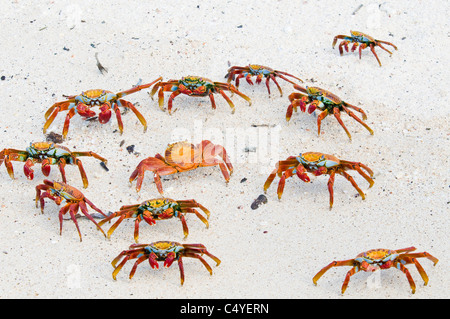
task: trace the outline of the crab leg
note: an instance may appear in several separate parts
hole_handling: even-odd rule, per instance
[[[174,98],[180,94],[181,94],[181,91],[176,91],[172,93],[169,98],[168,103],[168,108],[169,114],[172,114],[172,107]],[[176,111],[175,109],[174,113]]]
[[[285,180],[295,174],[293,172],[295,168],[291,168],[285,171],[280,179],[277,190],[278,198],[280,200],[282,196],[284,190],[285,184]]]
[[[206,226],[206,228],[209,228],[209,223],[199,212],[194,209],[190,208],[187,208],[183,210],[183,212],[192,213],[196,215]]]
[[[350,39],[352,38],[345,35],[338,35],[336,36],[335,36],[332,44],[332,48],[334,48],[336,44],[338,39],[352,40]]]
[[[318,131],[318,136],[320,136],[321,126],[321,121],[328,115],[328,111],[326,108],[324,111],[320,113],[317,119]]]
[[[82,241],[82,237],[81,232],[79,228],[79,226],[75,216],[78,210],[79,206],[77,203],[76,203],[69,205],[69,213],[72,220],[75,224],[80,237],[80,242]]]
[[[362,115],[363,120],[367,120],[367,116],[365,112],[362,109],[350,104],[346,102],[341,103],[346,107],[351,108],[361,113]]]
[[[330,177],[327,184],[330,196],[330,209],[332,208],[334,200],[334,189],[333,189],[335,178],[335,171],[333,171],[330,173]]]
[[[397,269],[401,270],[406,276],[410,285],[410,286],[412,290],[412,294],[414,294],[416,289],[416,286],[414,281],[409,271],[404,265],[399,262],[395,262],[394,265],[395,265]]]
[[[353,118],[367,129],[370,133],[372,135],[374,134],[373,130],[365,123],[360,119],[352,112],[347,108],[343,105],[341,105],[343,109],[344,109],[347,114]]]
[[[83,214],[91,221],[96,225],[99,230],[103,233],[105,237],[107,237],[105,233],[101,227],[99,225],[88,212],[86,204],[82,201],[80,201],[79,204],[78,204]],[[107,216],[103,214],[105,217]]]
[[[142,115],[131,102],[120,99],[119,101],[121,106],[130,108],[137,117],[141,123],[144,127],[144,132],[146,132],[147,128],[147,123],[145,119]]]
[[[267,88],[269,88],[269,79],[272,79],[273,83],[274,82],[278,89],[280,93],[280,96],[283,96],[283,94],[282,90],[275,77],[272,73],[268,78],[267,77],[266,84]],[[270,94],[270,89],[269,91],[269,96]],[[293,83],[290,81],[289,81],[289,82]]]
[[[392,46],[396,51],[397,49],[397,47],[393,44],[389,42],[380,40],[376,40],[377,44],[380,45],[380,43],[381,43]]]
[[[358,266],[354,266],[351,270],[348,271],[345,278],[341,289],[341,293],[344,294],[344,293],[347,288],[351,276],[360,271],[360,270]]]
[[[335,107],[333,109],[333,114],[341,126],[343,127],[349,138],[351,141],[351,135],[350,133],[343,122],[340,117],[340,113],[339,108]]]
[[[287,78],[282,75],[284,75],[289,76],[297,80],[298,80],[303,83],[304,81],[297,77],[291,74],[285,72],[279,71],[275,71],[275,74],[286,81],[292,84],[296,84],[295,83],[291,81]]]
[[[146,260],[148,257],[144,255],[138,258],[137,259],[133,266],[131,271],[129,275],[129,279],[132,279],[134,275],[139,264]]]
[[[89,200],[85,197],[83,199],[90,207],[98,212],[105,217],[107,217],[107,215],[105,214],[98,208]]]
[[[353,259],[348,259],[350,260],[338,261],[333,261],[328,265],[321,269],[313,278],[313,282],[316,286],[317,285],[317,281],[321,278],[323,274],[331,268],[333,267],[346,266],[353,266],[356,264],[355,263]]]
[[[374,45],[371,43],[369,46],[371,51],[376,58],[378,62],[380,67],[382,66],[382,65],[375,51]]]
[[[65,120],[63,128],[63,131],[62,133],[64,140],[67,136],[68,132],[71,118],[75,115],[75,108],[72,108],[67,114]],[[46,128],[44,126],[44,134]],[[49,119],[50,121],[50,118]]]
[[[222,89],[217,89],[217,90],[227,102],[231,108],[232,110],[232,114],[236,113],[235,112],[235,107],[233,103],[229,97],[224,93]]]
[[[210,214],[209,210],[205,207],[197,202],[193,199],[191,200],[180,200],[176,202],[180,205],[181,209],[186,208],[195,208],[197,207],[201,209],[208,217],[209,219]]]
[[[358,192],[362,198],[364,201],[365,199],[365,195],[359,187],[354,180],[351,175],[350,175],[344,171],[340,171],[342,172],[337,172],[346,178],[353,186]]]
[[[213,93],[210,93],[209,96],[211,103],[213,109],[216,109],[216,106],[214,97]]]
[[[199,255],[198,255],[195,253],[186,253],[185,252],[184,257],[196,258],[199,259],[211,275],[212,275],[212,269],[210,265]]]
[[[116,118],[118,123],[118,127],[121,134],[123,133],[123,123],[120,110],[118,104],[119,106],[120,101],[117,102],[119,103],[115,103],[114,107],[114,111],[116,115]]]
[[[136,86],[128,90],[120,92],[116,94],[117,98],[120,98],[125,96],[139,91],[144,89],[148,88],[157,82],[162,80],[162,77],[160,77],[158,78],[152,82],[147,84]]]
[[[62,177],[63,182],[66,183],[66,179],[65,170],[66,162],[64,158],[60,158],[58,166]],[[45,176],[47,176],[49,174],[45,175],[44,169],[44,166],[42,166],[42,170]],[[48,172],[50,171],[50,166],[47,167],[49,167]],[[86,184],[85,189],[87,186]]]
[[[72,204],[68,203],[60,209],[59,214],[60,230],[60,235],[62,235],[63,220],[63,216],[66,214],[69,209],[71,205]]]

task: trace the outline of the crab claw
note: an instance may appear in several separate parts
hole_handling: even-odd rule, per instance
[[[306,104],[303,100],[299,102],[299,106],[301,111],[304,112],[306,111]]]
[[[96,114],[94,111],[90,110],[89,106],[83,103],[78,103],[76,107],[77,111],[78,114],[83,117],[92,117],[96,115]]]
[[[34,169],[33,171],[32,167],[34,164],[31,159],[28,159],[25,164],[24,167],[24,172],[25,176],[30,180],[33,180],[34,176]]]
[[[44,159],[42,162],[41,167],[42,173],[46,176],[48,176],[50,173],[51,168],[49,159]]]
[[[174,261],[175,260],[176,254],[173,252],[169,252],[171,253],[168,253],[166,258],[164,262],[164,267],[170,267]]]
[[[315,104],[313,103],[311,103],[308,108],[308,114],[309,114],[313,113],[316,108],[317,108]]]
[[[151,253],[148,259],[149,261],[150,266],[154,269],[159,269],[159,265],[157,261],[157,255],[155,253]]]
[[[105,103],[100,107],[100,111],[101,111],[98,118],[100,123],[103,124],[107,123],[110,119],[112,114],[111,110],[111,106],[109,103]]]
[[[147,216],[144,214],[143,213],[143,218],[149,225],[153,225],[157,223],[156,222],[151,216]]]
[[[302,172],[301,172],[297,170],[296,175],[297,173],[297,175],[302,181],[306,182],[310,182],[310,178],[309,177],[306,173]]]
[[[316,176],[319,176],[323,174],[327,173],[327,169],[324,167],[320,167],[315,171],[312,173]]]

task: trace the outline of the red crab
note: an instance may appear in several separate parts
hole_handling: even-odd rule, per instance
[[[306,153],[301,153],[297,156],[289,156],[286,160],[277,162],[276,167],[267,179],[264,185],[264,191],[267,191],[277,174],[280,178],[277,191],[278,197],[280,200],[283,193],[286,179],[296,174],[303,182],[310,182],[310,177],[305,173],[309,172],[316,176],[325,174],[330,175],[328,182],[328,188],[330,195],[330,209],[333,207],[334,195],[333,187],[336,173],[341,175],[347,179],[359,193],[364,201],[365,195],[351,176],[345,171],[350,170],[355,170],[364,178],[368,181],[371,188],[375,182],[372,179],[373,173],[371,169],[362,163],[341,160],[332,155],[315,152],[308,152]],[[363,169],[367,171],[369,175],[364,172]]]
[[[412,253],[410,252],[416,250],[415,246],[396,250],[382,249],[374,249],[359,254],[356,258],[342,261],[334,261],[319,271],[313,278],[313,283],[316,285],[321,276],[332,267],[343,266],[350,266],[353,268],[348,271],[341,289],[342,294],[344,293],[350,280],[350,277],[361,270],[368,272],[373,272],[379,269],[387,269],[393,267],[397,268],[405,274],[407,278],[414,295],[416,288],[415,283],[409,271],[405,266],[405,265],[414,263],[426,286],[429,280],[427,275],[423,268],[418,261],[417,258],[427,258],[433,262],[435,266],[439,260],[426,252],[416,253]]]
[[[353,43],[351,50],[353,53],[359,45],[359,57],[361,60],[361,54],[363,49],[369,47],[373,54],[376,58],[381,68],[382,65],[375,51],[375,47],[378,46],[382,49],[386,51],[392,56],[392,52],[386,49],[383,45],[384,44],[392,46],[397,51],[397,47],[392,43],[380,40],[377,40],[370,36],[361,32],[357,31],[350,31],[351,36],[342,35],[338,35],[334,38],[332,46],[334,48],[338,39],[344,39],[339,45],[339,50],[342,57],[343,51],[342,47],[344,47],[347,52],[349,51],[348,44]]]
[[[131,245],[129,250],[122,251],[112,262],[113,267],[115,268],[112,274],[114,281],[118,273],[128,260],[133,259],[137,259],[128,277],[132,279],[139,264],[147,259],[152,268],[159,268],[158,261],[164,261],[164,267],[170,267],[174,261],[177,261],[180,271],[181,285],[184,285],[184,274],[183,257],[187,257],[199,259],[212,276],[212,270],[210,266],[202,257],[203,254],[207,255],[215,261],[217,266],[221,263],[220,259],[209,253],[204,245],[200,244],[181,244],[176,242],[166,241],[160,241],[147,244],[135,244]],[[121,259],[121,263],[117,264]]]
[[[18,161],[25,162],[24,171],[26,177],[31,180],[34,178],[34,172],[32,168],[35,163],[42,163],[41,170],[46,177],[50,174],[51,165],[58,165],[59,169],[61,173],[63,182],[66,183],[65,168],[67,164],[78,166],[83,182],[84,188],[87,188],[88,184],[87,176],[81,161],[78,157],[83,156],[91,156],[101,161],[106,164],[107,160],[99,155],[91,151],[83,151],[71,152],[67,147],[53,143],[43,142],[30,143],[30,146],[25,149],[27,150],[5,149],[0,152],[0,166],[4,161],[8,173],[14,180],[14,173],[11,161]]]
[[[316,87],[306,87],[306,89],[298,85],[294,84],[294,88],[306,94],[299,93],[295,92],[289,95],[289,99],[291,103],[288,107],[286,114],[286,120],[289,121],[295,109],[296,112],[299,106],[302,112],[306,112],[306,106],[309,105],[308,110],[309,115],[317,109],[321,111],[317,119],[318,133],[320,136],[321,125],[321,121],[327,116],[332,114],[343,128],[351,141],[351,135],[341,119],[340,115],[342,111],[346,113],[367,129],[372,136],[374,134],[373,130],[350,110],[351,109],[361,112],[363,120],[367,119],[365,112],[361,109],[342,100],[339,97],[332,93],[323,89]]]
[[[78,231],[80,237],[80,241],[82,241],[81,233],[75,216],[80,208],[83,214],[96,225],[99,230],[106,236],[106,235],[102,229],[88,212],[86,203],[95,210],[104,216],[108,217],[99,209],[77,189],[67,184],[59,182],[47,180],[44,180],[44,184],[40,184],[36,186],[36,207],[38,207],[38,200],[40,203],[41,211],[43,214],[45,203],[45,198],[48,198],[52,200],[58,205],[64,202],[64,206],[59,210],[60,232],[60,236],[62,233],[63,216],[68,212]]]
[[[266,86],[270,96],[270,90],[269,83],[271,79],[277,87],[282,97],[283,93],[282,90],[275,77],[279,77],[288,82],[292,84],[296,84],[286,77],[287,76],[291,77],[303,83],[303,80],[288,73],[276,70],[265,66],[254,64],[250,64],[245,67],[233,66],[229,69],[227,74],[225,76],[229,84],[233,79],[237,88],[239,87],[239,80],[244,77],[249,84],[253,85],[251,78],[252,76],[256,76],[256,83],[258,84],[262,82],[263,76],[266,80]]]
[[[169,175],[181,172],[197,169],[198,167],[215,166],[219,166],[227,183],[233,170],[233,167],[228,157],[225,149],[220,145],[216,145],[207,140],[203,140],[200,144],[195,145],[185,142],[179,142],[168,145],[165,153],[165,157],[157,153],[154,157],[148,157],[140,162],[130,177],[129,181],[132,182],[137,178],[136,189],[139,192],[141,188],[145,171],[150,169],[154,174],[154,180],[160,194],[163,194],[163,191],[160,176]],[[220,156],[223,162],[215,157]]]
[[[175,217],[181,219],[184,234],[186,238],[189,233],[188,227],[186,223],[185,216],[188,213],[193,213],[209,228],[209,224],[206,218],[201,215],[195,208],[200,208],[206,215],[208,219],[211,213],[202,205],[197,202],[193,199],[189,200],[175,200],[167,198],[159,198],[148,200],[140,204],[122,206],[119,211],[110,215],[99,223],[100,226],[114,218],[119,217],[117,221],[110,228],[107,233],[108,239],[114,231],[124,219],[131,218],[135,218],[135,223],[134,238],[136,243],[138,242],[139,232],[139,225],[142,220],[146,221],[149,225],[155,225],[157,220],[163,220]]]
[[[46,122],[43,129],[44,133],[55,119],[59,112],[68,110],[65,120],[62,134],[65,139],[69,129],[70,119],[77,114],[81,116],[85,119],[95,116],[97,114],[90,108],[98,106],[100,110],[98,117],[100,123],[105,125],[110,119],[112,114],[111,109],[115,112],[117,119],[120,132],[123,133],[123,124],[119,107],[123,107],[131,109],[144,127],[144,132],[147,128],[147,123],[142,115],[131,102],[121,99],[125,96],[150,87],[155,83],[163,79],[161,77],[147,84],[136,86],[131,89],[117,93],[116,94],[110,91],[98,89],[88,90],[78,95],[66,96],[67,100],[53,104],[45,113]]]
[[[155,85],[151,92],[152,99],[158,88],[158,98],[159,106],[163,111],[164,97],[164,92],[172,92],[169,98],[168,107],[169,114],[172,114],[172,109],[173,99],[180,94],[184,94],[190,96],[209,96],[213,109],[217,109],[214,98],[214,93],[220,93],[227,102],[231,108],[233,114],[235,111],[235,107],[230,98],[226,95],[224,91],[230,91],[237,94],[244,99],[251,105],[251,99],[239,91],[234,85],[226,83],[214,82],[206,78],[197,76],[189,76],[185,77],[182,77],[181,80],[170,80],[166,82],[160,82]]]

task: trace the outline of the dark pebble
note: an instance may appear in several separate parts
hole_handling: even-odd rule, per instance
[[[63,142],[63,138],[62,135],[52,132],[50,132],[46,137],[46,141],[49,142],[57,143],[58,144]]]
[[[107,171],[109,171],[109,169],[104,162],[100,162],[100,166]]]
[[[127,150],[130,154],[134,152],[135,145],[131,145],[126,147]]]
[[[259,195],[257,199],[251,204],[251,209],[255,210],[256,209],[262,204],[266,204],[267,202],[268,201],[266,196],[262,194],[263,195]]]

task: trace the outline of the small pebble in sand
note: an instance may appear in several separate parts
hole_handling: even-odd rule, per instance
[[[268,202],[267,197],[264,195],[259,195],[257,199],[251,204],[251,208],[254,210],[258,208],[262,203],[265,204]]]

